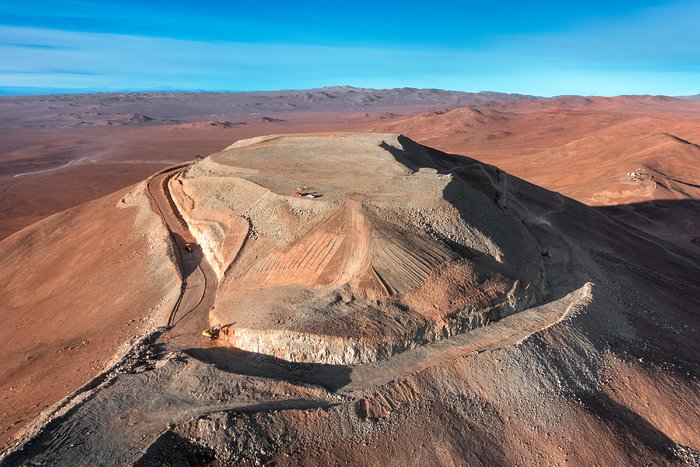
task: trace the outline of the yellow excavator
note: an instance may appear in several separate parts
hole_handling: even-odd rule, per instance
[[[218,339],[221,333],[227,334],[230,327],[236,323],[230,323],[232,324],[214,326],[202,331],[202,335],[210,339],[210,340],[214,340]]]

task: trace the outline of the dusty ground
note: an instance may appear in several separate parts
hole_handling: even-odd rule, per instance
[[[372,361],[439,338],[460,333],[537,304],[543,295],[542,269],[536,240],[520,222],[503,211],[480,208],[497,195],[477,191],[455,174],[475,161],[432,154],[412,141],[397,135],[336,133],[322,136],[297,135],[244,140],[195,164],[170,183],[175,201],[210,263],[215,264],[220,281],[215,310],[210,315],[211,325],[233,323],[225,338],[235,347],[301,362],[347,364]],[[316,193],[319,198],[294,197],[297,190]]]
[[[400,129],[408,136],[446,151],[472,155],[476,158],[493,163],[516,175],[591,205],[610,205],[655,200],[696,198],[698,173],[691,162],[697,158],[700,151],[695,143],[700,136],[696,124],[700,111],[700,105],[688,103],[658,105],[643,112],[633,106],[627,107],[620,102],[616,105],[564,108],[551,101],[548,108],[535,110],[522,104],[506,111],[489,109],[459,109],[442,113],[431,113],[383,121],[376,126],[384,131]],[[640,172],[639,180],[631,181],[627,175],[631,172]]]
[[[278,132],[301,132],[343,129],[345,120],[355,117],[342,114],[321,117],[315,115],[285,116],[287,120],[267,122],[253,121],[249,124],[231,127],[217,126],[163,125],[151,126],[138,124],[115,127],[66,128],[37,130],[29,129],[0,129],[0,239],[46,216],[101,196],[145,179],[159,169],[178,162],[191,160],[197,155],[205,155],[222,149],[238,139]],[[326,118],[335,123],[321,122]]]
[[[346,131],[373,131],[399,133],[444,151],[465,155],[502,167],[508,172],[591,205],[625,205],[656,200],[697,198],[696,147],[700,134],[696,124],[700,110],[700,101],[650,96],[623,96],[612,98],[569,97],[545,99],[514,95],[454,93],[419,90],[396,90],[382,91],[335,88],[323,90],[273,93],[213,94],[108,94],[93,96],[0,97],[0,238],[51,214],[137,182],[164,166],[217,151],[240,139],[275,133]],[[663,226],[676,220],[670,210],[660,210],[664,217],[650,226],[663,235]],[[621,214],[644,225],[648,213],[627,208]],[[697,228],[700,220],[688,211],[682,217]],[[632,183],[626,174],[637,171],[643,175]]]
[[[614,213],[671,241],[678,233],[664,226],[679,223],[678,216],[689,226],[678,241],[691,242],[689,231],[697,230],[700,220],[692,210],[658,209],[649,217],[649,200],[697,199],[697,148],[700,101],[648,96],[624,96],[612,98],[579,98],[530,99],[525,96],[430,92],[417,90],[375,91],[344,89],[280,93],[262,98],[254,94],[230,95],[132,95],[3,97],[0,101],[0,239],[48,215],[137,182],[164,166],[214,152],[240,139],[275,133],[346,131],[374,131],[399,133],[444,151],[470,156],[501,167],[510,173],[590,205],[625,206]],[[629,172],[640,172],[639,180],[629,181]],[[132,112],[149,118],[123,118]]]
[[[697,123],[700,118],[700,104],[696,101],[647,96],[610,98],[565,98],[520,102],[496,108],[469,108],[368,122],[362,129],[400,132],[417,141],[451,153],[466,155],[497,166],[514,175],[592,206],[606,206],[606,212],[664,239],[692,249],[692,244],[700,227],[700,213],[694,204],[700,195],[698,166],[700,131]],[[639,175],[632,181],[629,176],[631,172]]]
[[[106,369],[117,355],[124,352],[128,342],[159,326],[174,304],[179,290],[179,274],[170,252],[171,247],[164,235],[166,231],[150,207],[142,186],[134,193],[127,189],[50,217],[0,242],[0,254],[3,266],[0,272],[0,311],[2,322],[0,356],[3,362],[0,374],[2,424],[0,428],[0,440],[4,446],[42,411],[50,407]]]
[[[520,99],[525,96],[490,93],[470,93],[412,89],[373,90],[340,87],[313,90],[252,93],[143,93],[0,97],[0,239],[48,215],[109,193],[144,179],[159,168],[220,150],[238,139],[274,133],[350,130],[365,121],[465,105],[495,105]]]
[[[312,114],[285,110],[286,118],[253,115],[245,125],[153,112],[155,123],[116,108],[111,126],[94,121],[88,125],[40,129],[42,108],[3,138],[3,203],[7,233],[29,221],[144,178],[166,164],[224,148],[236,139],[268,133],[361,130],[400,132],[447,151],[497,164],[508,173],[471,161],[460,168],[451,156],[430,153],[447,164],[440,169],[483,195],[478,211],[516,219],[537,241],[537,256],[545,266],[543,303],[456,337],[444,338],[367,364],[290,363],[270,355],[214,346],[196,334],[205,318],[199,307],[214,281],[216,297],[225,297],[244,243],[234,234],[216,252],[203,241],[189,253],[178,240],[206,231],[194,215],[183,225],[186,205],[168,209],[168,193],[178,195],[196,170],[174,176],[161,192],[149,192],[144,183],[51,217],[0,242],[2,257],[3,362],[3,422],[5,444],[38,413],[90,381],[57,409],[47,410],[26,442],[3,454],[2,463],[184,465],[274,462],[279,464],[390,463],[541,465],[696,465],[700,462],[698,341],[700,212],[696,180],[697,102],[656,97],[580,98],[499,100],[497,95],[480,102],[480,108],[434,113],[437,108],[381,109]],[[346,191],[308,202],[328,207],[301,217],[279,208],[272,217],[254,209],[246,224],[227,218],[227,230],[272,233],[276,221],[291,233],[289,252],[302,231],[335,222],[352,234],[364,225],[340,207]],[[259,192],[239,190],[242,183],[255,183],[268,199],[288,196],[300,181],[264,168],[283,165],[284,146],[262,150],[272,162],[264,167],[225,162],[225,152],[211,159],[228,169],[239,168],[230,192],[249,193],[237,202],[252,203]],[[52,169],[89,154],[69,151],[113,147],[115,151],[99,162],[80,161],[42,174],[13,177],[23,171]],[[499,247],[498,234],[488,222],[482,228],[485,237]],[[414,190],[411,205],[431,198],[431,190]],[[185,316],[170,332],[146,333]],[[522,181],[517,175],[538,182],[561,195]],[[322,186],[332,174],[323,174],[309,184]],[[194,164],[204,181],[207,160]],[[216,302],[212,317],[232,302]],[[258,260],[276,250],[259,247]],[[266,327],[284,325],[260,316]],[[134,347],[123,346],[130,338],[141,338]],[[367,154],[378,154],[374,144],[367,144]],[[349,150],[346,159],[363,156]],[[643,174],[630,181],[630,170]],[[316,284],[296,284],[313,291]],[[203,281],[194,275],[201,266]]]

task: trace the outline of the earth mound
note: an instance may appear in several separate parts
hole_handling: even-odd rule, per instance
[[[294,465],[456,463],[507,464],[654,465],[698,464],[698,326],[700,256],[687,216],[698,208],[697,199],[654,200],[645,219],[656,221],[664,209],[677,217],[672,238],[641,229],[609,207],[593,207],[532,184],[477,160],[436,151],[393,133],[268,136],[239,142],[217,154],[163,169],[142,183],[44,220],[0,242],[5,287],[1,289],[5,362],[2,444],[18,439],[0,454],[0,465]],[[648,137],[660,149],[696,151],[686,133]],[[635,182],[646,183],[648,176],[672,175],[668,163],[656,171],[646,158]],[[201,331],[222,323],[219,340],[208,340]]]
[[[538,304],[543,294],[543,273],[537,241],[519,220],[504,209],[498,194],[472,185],[457,175],[470,159],[455,159],[395,134],[337,134],[329,135],[280,135],[240,141],[178,173],[168,184],[175,203],[219,280],[216,302],[209,316],[211,326],[224,325],[223,344],[296,362],[354,364],[375,361],[436,340],[464,332]]]

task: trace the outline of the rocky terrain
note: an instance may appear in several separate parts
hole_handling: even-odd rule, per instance
[[[469,164],[468,159],[440,159],[410,140],[392,135],[339,134],[330,136],[285,136],[244,140],[197,163],[170,182],[176,204],[219,279],[218,302],[210,320],[215,324],[234,323],[225,338],[235,347],[300,362],[351,364],[371,362],[443,337],[457,334],[539,303],[543,288],[540,256],[535,238],[518,221],[498,210],[483,209],[483,204],[493,201],[452,173]],[[492,170],[493,179],[500,177]]]
[[[271,134],[346,131],[366,131],[404,134],[416,141],[452,153],[466,155],[497,166],[524,179],[592,205],[625,205],[619,214],[641,227],[652,217],[654,230],[668,240],[686,232],[662,232],[666,225],[676,224],[676,209],[657,209],[651,217],[645,202],[693,197],[696,176],[694,144],[699,138],[697,122],[700,106],[697,99],[654,96],[581,97],[575,96],[548,98],[492,93],[466,93],[408,88],[383,90],[337,87],[312,90],[263,93],[114,93],[72,95],[0,97],[0,239],[48,216],[139,182],[163,167],[221,150],[237,140]],[[698,227],[700,220],[692,211],[681,207],[683,220]],[[631,180],[628,173],[641,174]]]
[[[698,108],[696,100],[651,96],[533,98],[483,93],[337,88],[258,94],[119,94],[1,98],[0,227],[3,258],[3,366],[2,443],[8,448],[14,439],[31,439],[30,446],[4,459],[10,464],[31,458],[65,464],[128,461],[194,464],[254,459],[330,464],[337,458],[387,462],[405,455],[445,464],[457,457],[504,463],[597,463],[595,445],[606,446],[607,463],[697,463],[697,323],[698,207],[697,174]],[[328,417],[328,427],[289,433],[289,419]],[[438,413],[459,419],[426,435],[423,427]],[[215,155],[159,172],[146,183],[126,188],[165,166],[216,151]],[[80,438],[82,449],[54,457],[52,446]],[[203,328],[231,324],[214,344],[201,336]],[[458,156],[450,156],[387,133],[399,133]],[[231,142],[269,133],[312,133],[254,140]],[[109,445],[113,453],[98,461],[93,453]],[[492,440],[488,446],[471,434],[478,428]],[[456,400],[475,408],[466,415],[456,411]],[[551,428],[568,413],[568,430]],[[373,135],[337,133],[338,129],[379,132]],[[322,196],[296,198],[297,190]],[[518,360],[503,360],[517,349]],[[83,436],[101,429],[101,438]],[[232,440],[238,429],[248,435]]]
[[[700,303],[700,252],[692,242],[676,241],[687,224],[667,224],[664,229],[642,228],[606,205],[596,207],[532,184],[501,169],[462,155],[447,154],[393,133],[277,135],[239,141],[210,156],[164,169],[145,182],[49,218],[3,240],[3,351],[11,364],[2,381],[25,386],[3,409],[4,465],[228,465],[274,463],[280,465],[380,464],[561,465],[698,465],[700,404],[697,309]],[[63,384],[63,392],[28,391],[49,359],[64,369],[84,363],[89,353],[94,372],[79,367],[47,385]],[[651,199],[650,203],[667,202],[666,210],[698,210],[693,191],[674,199]],[[495,112],[461,111],[454,121],[496,124],[503,116]],[[128,343],[120,330],[139,322],[132,341],[115,354],[108,343]],[[201,336],[202,329],[223,325],[216,340]],[[85,339],[59,364],[70,340]],[[444,113],[416,117],[441,119]]]

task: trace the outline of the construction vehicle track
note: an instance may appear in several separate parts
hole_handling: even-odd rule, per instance
[[[198,336],[202,329],[209,327],[208,316],[209,309],[213,306],[216,294],[217,280],[213,271],[172,198],[168,185],[172,178],[190,165],[189,163],[167,168],[151,177],[147,182],[147,191],[155,210],[170,233],[173,249],[183,280],[179,297],[170,314],[167,324],[172,336],[189,336],[188,342],[182,342],[183,346],[192,343],[193,336]]]

